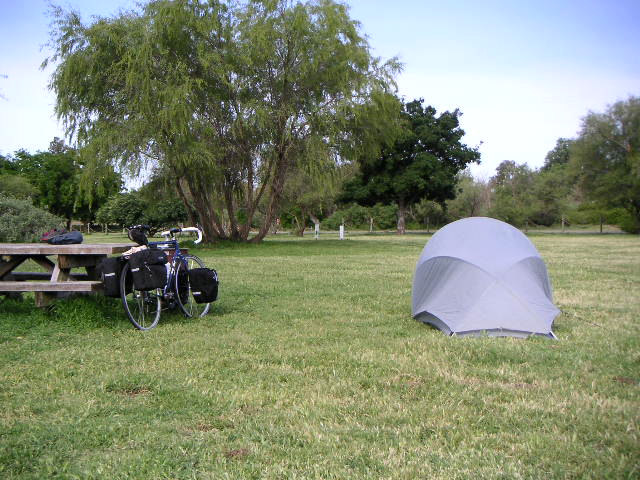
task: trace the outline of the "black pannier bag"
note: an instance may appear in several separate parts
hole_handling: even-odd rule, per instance
[[[178,289],[178,294],[181,302],[184,306],[188,301],[189,292],[188,273],[187,271],[181,268],[179,269],[177,274],[178,278],[178,283],[177,281]]]
[[[138,267],[144,265],[165,265],[168,261],[166,253],[163,250],[155,248],[147,248],[136,252],[131,255],[129,259],[129,263],[134,267]]]
[[[188,271],[191,292],[197,304],[198,303],[208,303],[216,301],[218,296],[218,277],[215,270],[207,268],[195,268]]]
[[[108,297],[120,298],[120,282],[122,269],[127,260],[120,256],[118,257],[108,257],[103,259],[99,264],[97,268],[99,277],[103,283],[104,295]],[[130,293],[132,284],[131,276],[127,277],[126,293]]]
[[[156,249],[145,249],[131,255],[129,259],[130,270],[133,278],[133,285],[136,290],[151,290],[164,287],[167,280],[167,271],[166,267],[167,259],[166,255],[162,250]]]

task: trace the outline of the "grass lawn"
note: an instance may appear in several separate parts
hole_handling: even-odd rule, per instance
[[[36,310],[32,298],[0,303],[0,478],[288,479],[325,479],[612,478],[640,478],[640,238],[628,235],[531,235],[550,270],[557,305],[563,310],[553,328],[559,339],[451,338],[410,318],[412,271],[428,236],[355,236],[347,240],[276,237],[261,244],[192,249],[221,274],[221,296],[205,319],[186,319],[177,314],[163,315],[160,325],[146,334],[132,329],[117,300],[94,297],[58,302],[52,311]],[[90,237],[90,241],[122,240],[111,235]]]

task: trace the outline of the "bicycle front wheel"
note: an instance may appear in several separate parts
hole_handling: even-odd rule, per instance
[[[191,269],[198,268],[204,268],[205,264],[201,259],[193,255],[184,255],[182,261],[178,262],[176,267],[175,284],[175,290],[178,304],[183,312],[188,317],[201,317],[207,314],[210,308],[210,303],[196,303],[193,296],[187,272]]]
[[[149,330],[153,328],[158,324],[161,313],[161,290],[157,289],[149,291],[141,291],[133,289],[132,275],[130,271],[130,265],[126,264],[123,268],[121,273],[120,284],[121,297],[125,312],[133,325],[140,330]]]

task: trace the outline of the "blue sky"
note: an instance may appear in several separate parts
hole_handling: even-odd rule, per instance
[[[463,140],[471,146],[481,144],[482,164],[472,169],[477,176],[489,177],[500,162],[507,159],[539,168],[558,137],[575,137],[582,117],[589,111],[603,111],[608,104],[640,93],[640,0],[564,1],[480,1],[348,0],[352,17],[360,21],[377,56],[388,58],[397,55],[404,64],[403,73],[398,76],[399,94],[409,100],[420,97],[440,110],[459,108],[463,112],[462,125],[467,134]],[[22,148],[32,151],[46,149],[53,136],[62,136],[63,132],[53,117],[53,96],[46,88],[49,72],[38,71],[46,52],[40,48],[48,39],[47,1],[38,0],[0,0],[0,28],[3,46],[0,52],[0,81],[0,91],[7,99],[0,101],[0,153],[6,154]],[[70,0],[61,4],[78,8],[87,18],[92,14],[106,15],[132,5],[133,1]]]

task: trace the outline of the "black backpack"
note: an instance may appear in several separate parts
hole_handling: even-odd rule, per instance
[[[47,239],[47,243],[54,245],[58,245],[79,244],[83,242],[83,236],[81,232],[77,231],[70,231],[72,232],[61,233],[63,234],[53,236]]]

